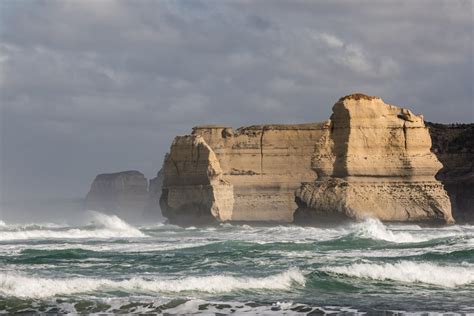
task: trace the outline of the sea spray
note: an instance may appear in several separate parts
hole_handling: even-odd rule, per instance
[[[353,225],[356,235],[363,238],[368,238],[378,240],[383,240],[396,243],[411,243],[427,241],[428,239],[419,237],[412,234],[408,232],[395,232],[388,229],[379,219],[373,218],[368,217],[361,222]]]
[[[91,217],[92,227],[70,228],[66,230],[60,227],[55,227],[51,225],[44,227],[36,225],[19,226],[13,227],[13,230],[0,231],[0,241],[35,239],[67,239],[90,238],[123,238],[146,237],[146,235],[138,229],[125,222],[115,215],[108,215],[93,211],[89,211],[88,213]]]
[[[118,217],[117,215],[108,215],[92,210],[88,210],[87,213],[89,213],[91,217],[91,222],[95,227],[105,229],[112,231],[122,232],[126,232],[132,235],[143,237],[144,235],[140,230],[134,227]]]

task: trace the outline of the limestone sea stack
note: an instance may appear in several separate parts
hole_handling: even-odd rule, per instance
[[[384,103],[382,99],[359,94],[354,94],[342,98],[334,105],[329,128],[326,133],[315,145],[312,166],[318,176],[317,181],[304,183],[295,193],[299,206],[296,216],[306,219],[333,214],[359,219],[368,216],[373,216],[385,221],[428,221],[453,222],[450,200],[441,183],[435,179],[436,173],[443,167],[431,150],[431,140],[429,132],[424,124],[423,117],[415,115],[409,110]]]
[[[160,204],[163,215],[172,222],[179,223],[216,221],[250,221],[293,222],[293,214],[297,207],[294,194],[303,181],[314,181],[317,175],[311,168],[311,158],[314,151],[314,145],[327,128],[326,124],[302,124],[300,125],[265,125],[245,127],[234,131],[231,127],[210,125],[195,127],[191,135],[177,136],[172,143],[170,152],[165,159],[163,186]]]
[[[175,137],[164,163],[162,195],[160,201],[162,212],[171,222],[250,221],[293,222],[296,216],[297,220],[317,220],[329,216],[340,216],[357,219],[367,216],[374,216],[387,221],[434,221],[453,222],[450,202],[442,184],[433,177],[442,166],[434,154],[430,152],[431,140],[422,116],[416,116],[411,111],[386,104],[379,98],[356,94],[342,98],[334,105],[332,118],[326,122],[291,125],[260,125],[240,128],[234,131],[231,127],[211,125],[195,127],[190,135]]]
[[[146,206],[149,200],[148,189],[148,184],[147,180],[143,174],[137,171],[124,171],[115,173],[101,174],[97,175],[92,184],[89,192],[86,197],[85,204],[86,209],[94,210],[117,215],[121,218],[128,221],[135,222],[141,221]]]

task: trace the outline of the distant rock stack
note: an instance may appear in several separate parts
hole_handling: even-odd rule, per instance
[[[356,94],[342,98],[334,105],[332,117],[328,122],[291,125],[260,125],[240,128],[234,131],[231,127],[210,125],[195,127],[191,135],[176,137],[165,160],[163,185],[160,203],[164,216],[174,223],[221,221],[251,221],[292,222],[295,214],[297,220],[306,221],[328,216],[342,216],[346,218],[361,218],[365,216],[374,216],[387,221],[435,221],[452,222],[450,202],[442,184],[433,177],[442,166],[435,156],[430,152],[431,140],[422,118],[407,110],[386,104],[379,98]]]
[[[415,115],[409,110],[386,104],[380,98],[357,94],[342,97],[334,106],[327,133],[316,144],[312,165],[318,176],[315,182],[303,183],[296,193],[299,208],[295,215],[300,220],[307,220],[333,214],[359,219],[368,216],[373,216],[385,221],[427,221],[453,222],[450,201],[441,183],[435,179],[435,174],[443,167],[434,154],[430,152],[431,140],[428,130],[424,124],[422,116]]]
[[[135,171],[125,171],[114,173],[97,175],[86,198],[85,204],[85,208],[117,215],[127,221],[138,222],[142,220],[143,213],[149,199],[148,192],[148,185],[147,180],[142,173]]]

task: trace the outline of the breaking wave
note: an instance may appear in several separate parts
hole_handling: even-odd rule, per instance
[[[56,279],[33,277],[4,273],[0,274],[0,294],[10,296],[29,298],[43,298],[58,295],[65,295],[98,291],[107,291],[116,290],[130,292],[171,292],[194,291],[214,293],[230,292],[237,290],[259,289],[274,290],[285,290],[296,284],[304,285],[305,281],[304,275],[295,267],[284,272],[271,276],[259,278],[226,276],[224,275],[217,275],[198,277],[188,277],[180,279],[170,280],[160,279],[152,280],[148,280],[141,278],[133,278],[126,280],[118,281],[106,279],[78,278]]]
[[[424,242],[430,239],[416,236],[408,232],[395,232],[389,229],[379,220],[375,218],[366,218],[363,222],[354,224],[355,230],[355,235],[362,238],[368,238],[378,240],[383,240],[396,243],[409,243]]]
[[[338,274],[360,278],[379,280],[388,280],[409,283],[422,283],[445,287],[455,287],[474,283],[474,266],[442,266],[425,262],[419,262],[401,261],[396,263],[386,263],[382,264],[370,263],[357,263],[346,266],[326,267],[322,271]]]
[[[54,225],[49,225],[45,227],[34,225],[19,226],[11,225],[5,225],[5,229],[0,232],[0,241],[34,239],[67,239],[90,238],[110,238],[133,237],[146,237],[146,235],[138,229],[127,223],[115,215],[108,215],[93,211],[88,211],[91,221],[91,225],[86,227],[76,228],[55,227]]]

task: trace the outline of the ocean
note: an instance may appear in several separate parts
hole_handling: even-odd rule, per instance
[[[353,315],[360,314],[474,314],[474,225],[459,225],[432,227],[413,224],[386,224],[371,218],[355,223],[316,227],[305,227],[293,225],[219,224],[206,227],[181,227],[157,222],[144,225],[132,225],[113,215],[89,212],[89,219],[82,226],[51,223],[15,224],[0,222],[0,313],[149,313],[178,314],[202,313],[209,315],[229,314],[294,315],[320,315],[326,313]]]

